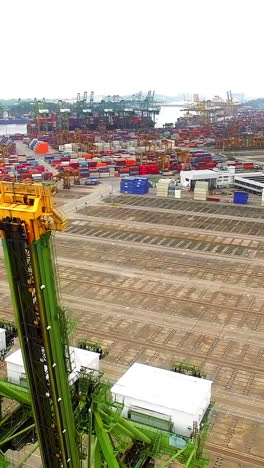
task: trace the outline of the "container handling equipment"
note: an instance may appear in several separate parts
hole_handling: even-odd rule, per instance
[[[190,438],[182,438],[184,442],[180,448],[170,442],[175,435],[168,431],[162,430],[153,425],[150,418],[148,424],[140,424],[129,420],[121,416],[122,406],[113,400],[110,393],[110,386],[99,371],[94,371],[84,368],[79,372],[77,380],[73,383],[69,380],[74,364],[70,354],[68,342],[68,328],[64,310],[59,303],[54,263],[55,257],[52,240],[52,232],[56,230],[61,231],[66,227],[66,218],[54,207],[51,187],[39,184],[29,184],[0,182],[0,230],[5,261],[13,304],[18,334],[26,372],[26,382],[16,385],[0,379],[0,408],[4,398],[15,400],[17,404],[10,414],[3,414],[0,410],[0,468],[8,467],[9,463],[5,455],[8,449],[19,450],[26,444],[34,442],[28,456],[39,446],[43,467],[48,468],[68,467],[73,468],[140,468],[145,467],[154,460],[167,455],[167,461],[161,466],[166,467],[174,460],[187,467],[198,467],[208,464],[202,455],[207,426],[206,419],[202,430],[194,430]]]

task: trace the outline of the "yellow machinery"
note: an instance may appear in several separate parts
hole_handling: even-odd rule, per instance
[[[70,189],[71,185],[71,180],[73,179],[74,186],[75,185],[80,185],[80,174],[78,170],[70,169],[68,169],[61,173],[60,173],[54,177],[54,179],[56,182],[60,180],[63,180],[63,189]]]
[[[187,151],[180,148],[176,148],[177,159],[179,163],[181,163],[183,167],[181,168],[184,170],[190,170],[191,168],[191,156],[190,152]]]
[[[32,237],[33,235],[35,239],[39,239],[40,235],[44,233],[49,229],[63,230],[66,224],[66,220],[53,205],[52,187],[39,184],[33,184],[6,182],[0,182],[0,220],[7,217],[20,219],[23,215],[23,220],[27,227],[27,233]]]
[[[158,152],[157,157],[157,158],[160,170],[162,171],[166,171],[170,170],[170,155],[164,154],[159,154]]]

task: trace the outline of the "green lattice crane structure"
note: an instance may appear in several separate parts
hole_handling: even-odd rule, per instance
[[[123,405],[112,400],[109,386],[100,372],[82,368],[75,382],[69,381],[69,377],[72,373],[72,363],[68,343],[67,325],[63,308],[59,304],[52,246],[52,231],[65,229],[66,219],[54,208],[51,187],[38,184],[27,184],[0,182],[0,231],[16,321],[16,325],[23,357],[27,380],[18,385],[5,381],[0,381],[0,398],[8,398],[15,401],[16,405],[11,413],[0,417],[0,468],[9,466],[4,454],[15,440],[18,448],[29,440],[35,442],[29,454],[39,445],[43,468],[84,468],[145,468],[149,461],[165,455],[170,459],[164,462],[164,467],[175,459],[187,467],[198,467],[207,464],[201,455],[207,427],[205,423],[202,433],[195,430],[191,438],[179,436],[172,431],[172,426],[165,430],[160,428],[160,421],[151,417],[143,424],[121,417]]]
[[[32,104],[32,109],[31,114],[34,119],[38,134],[39,133],[43,133],[41,132],[47,133],[49,129],[48,122],[50,113],[44,97],[42,100],[38,100],[35,98]]]

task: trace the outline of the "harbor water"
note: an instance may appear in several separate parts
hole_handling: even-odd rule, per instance
[[[183,107],[182,107],[178,105],[171,105],[169,106],[161,106],[161,109],[159,114],[157,118],[155,127],[158,128],[162,128],[165,123],[173,123],[173,126],[177,120],[177,118],[181,117],[184,113],[182,111]]]
[[[0,136],[4,136],[11,135],[19,134],[26,135],[27,133],[27,125],[25,124],[4,124],[0,123]]]

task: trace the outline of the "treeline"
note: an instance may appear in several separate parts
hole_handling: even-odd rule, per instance
[[[245,104],[244,102],[244,106],[248,106],[253,107],[257,109],[264,109],[264,98],[259,98],[257,99],[251,100],[246,102]]]

